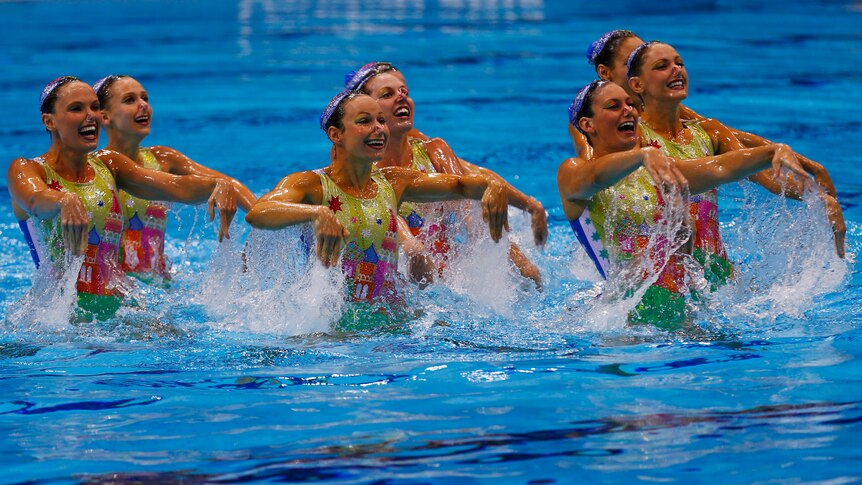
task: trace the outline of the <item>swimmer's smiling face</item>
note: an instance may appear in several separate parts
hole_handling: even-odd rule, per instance
[[[610,153],[628,150],[634,148],[637,144],[637,126],[639,114],[631,97],[620,86],[613,83],[608,83],[597,89],[592,98],[593,117],[583,117],[578,120],[580,126],[589,136],[592,145],[597,152]]]
[[[639,73],[635,74],[630,80],[630,87],[636,93],[641,95],[644,99],[669,100],[681,101],[687,98],[688,90],[688,78],[686,69],[682,58],[672,46],[660,43],[648,47],[644,55],[642,66]]]
[[[151,127],[152,111],[148,98],[148,93],[138,81],[130,77],[122,77],[114,82],[110,87],[106,105],[102,107],[102,121],[106,128],[122,136],[134,138],[140,140],[150,134]]]
[[[409,132],[413,128],[414,120],[414,104],[404,79],[400,72],[392,70],[377,75],[372,78],[363,86],[363,90],[378,102],[383,112],[390,130],[394,133],[401,134]]]
[[[87,152],[97,149],[100,124],[99,116],[100,108],[98,99],[91,86],[79,81],[74,81],[58,88],[56,101],[53,112],[42,114],[42,122],[52,135],[57,137],[66,149],[75,149]]]
[[[622,41],[613,54],[614,54],[611,66],[600,65],[597,71],[600,78],[609,80],[625,88],[628,86],[627,79],[627,62],[628,58],[635,48],[642,44],[643,40],[638,37],[628,37]]]
[[[343,121],[344,128],[340,130],[335,126],[328,128],[328,134],[333,142],[343,147],[350,158],[371,162],[377,162],[383,159],[389,134],[385,116],[377,101],[368,96],[363,95],[345,101]]]

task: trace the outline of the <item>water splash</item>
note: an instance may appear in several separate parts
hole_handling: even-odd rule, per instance
[[[722,318],[738,322],[753,321],[756,325],[768,324],[783,316],[799,319],[805,318],[806,313],[820,307],[819,300],[827,294],[840,290],[849,275],[848,262],[838,257],[835,250],[832,232],[823,203],[817,193],[807,192],[801,202],[794,201],[753,191],[751,184],[744,184],[743,215],[734,219],[726,227],[725,234],[732,248],[733,258],[737,261],[735,282],[716,293],[710,305],[711,310],[720,314]]]
[[[626,260],[619,255],[612,257],[607,279],[598,298],[590,303],[584,317],[590,329],[598,331],[618,331],[626,327],[629,315],[635,308],[651,285],[655,283],[673,255],[679,256],[685,268],[689,287],[701,289],[706,284],[702,273],[694,260],[681,252],[682,247],[687,243],[691,234],[689,217],[689,193],[673,187],[661,194],[665,203],[659,204],[659,216],[651,228],[651,236],[644,247],[636,252],[633,258]],[[614,234],[617,228],[613,227],[614,221],[627,219],[613,212],[624,209],[612,206],[605,220],[604,234]],[[618,248],[607,248],[613,252]]]
[[[203,276],[199,293],[193,300],[204,306],[215,321],[211,324],[219,329],[290,335],[328,331],[341,316],[344,303],[344,279],[338,267],[326,268],[314,257],[308,241],[313,241],[311,225],[298,225],[275,231],[252,231],[244,245],[222,244],[215,251],[210,267]]]
[[[77,302],[77,291],[76,286],[80,269],[84,261],[84,256],[74,256],[67,254],[56,264],[43,264],[33,272],[32,287],[20,301],[10,303],[6,308],[7,324],[12,330],[22,332],[62,332],[68,330]]]

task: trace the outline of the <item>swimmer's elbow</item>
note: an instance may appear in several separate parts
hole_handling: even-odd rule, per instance
[[[265,218],[262,213],[259,206],[253,205],[248,211],[245,217],[245,221],[251,226],[255,228],[264,228],[264,220]]]

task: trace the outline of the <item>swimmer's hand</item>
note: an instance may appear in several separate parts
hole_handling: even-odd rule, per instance
[[[215,213],[215,209],[218,208],[220,222],[219,226],[218,241],[220,242],[225,238],[230,238],[229,232],[229,228],[237,209],[235,188],[229,180],[219,179],[208,200],[208,211],[210,222],[214,221]]]
[[[534,241],[537,246],[541,246],[544,245],[548,238],[547,213],[541,203],[536,199],[531,197],[529,202],[528,211],[531,215],[531,227],[534,237]]]
[[[836,198],[824,193],[823,200],[826,208],[827,216],[833,230],[834,240],[838,257],[845,258],[845,243],[846,227],[842,210]]]
[[[774,180],[780,181],[781,168],[789,170],[788,179],[798,178],[801,183],[804,191],[811,186],[812,178],[803,168],[792,149],[786,144],[778,143],[774,145],[775,149],[772,159],[772,176]]]
[[[60,212],[59,216],[64,246],[73,255],[78,256],[85,253],[87,246],[87,242],[88,230],[90,226],[90,219],[78,195],[66,192],[60,201]]]
[[[686,192],[688,188],[688,182],[679,169],[673,159],[664,154],[662,151],[654,147],[646,147],[641,149],[642,159],[642,164],[657,185],[666,189],[676,187]]]
[[[340,256],[344,238],[348,237],[350,233],[338,220],[329,208],[322,206],[318,206],[314,216],[314,229],[316,240],[316,252],[318,257],[325,267],[330,267],[336,265]]]
[[[483,220],[488,224],[491,237],[497,243],[502,237],[503,229],[509,231],[508,220],[508,196],[505,187],[501,183],[494,179],[490,179],[481,199],[481,203],[483,214]]]

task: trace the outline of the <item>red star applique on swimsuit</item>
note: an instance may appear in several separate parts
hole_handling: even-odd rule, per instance
[[[338,196],[335,196],[330,198],[329,202],[329,207],[333,212],[337,212],[341,210],[342,204]]]
[[[48,184],[48,187],[54,190],[58,191],[62,191],[62,187],[59,181],[55,180]]]
[[[660,149],[662,148],[660,144],[657,140],[652,140],[648,145],[648,146]]]

